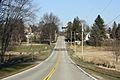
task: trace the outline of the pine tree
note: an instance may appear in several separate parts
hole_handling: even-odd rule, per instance
[[[90,32],[90,28],[91,27],[87,26],[86,31],[88,34]]]
[[[67,29],[66,34],[67,32],[66,37],[69,39],[71,39],[71,35],[72,27],[72,22],[68,22],[67,25]]]
[[[107,32],[110,36],[112,30],[111,30],[110,26],[107,30]]]
[[[77,40],[81,40],[81,35],[82,31],[81,22],[79,18],[77,17],[75,18],[74,19],[72,29],[72,31],[76,33],[75,34],[76,39],[77,37]],[[77,32],[79,34],[76,35]],[[74,34],[74,33],[73,33],[73,34]]]
[[[120,61],[119,60],[120,52],[120,24],[118,24],[118,28],[117,26],[115,33],[115,36],[112,47],[113,47],[112,50],[113,48],[113,53],[115,56],[116,62]]]
[[[91,32],[91,33],[90,37],[91,35],[91,40],[95,41],[95,46],[97,46],[101,45],[101,41],[102,41],[106,38],[106,34],[105,30],[104,21],[99,14],[96,19],[94,24],[93,25]]]
[[[117,26],[115,33],[115,36],[117,40],[120,40],[120,24],[118,24],[118,28]]]
[[[110,26],[107,30],[107,31],[108,36],[107,34],[108,38],[111,38],[111,33],[112,31]]]
[[[115,39],[115,35],[116,37],[115,33],[117,26],[116,22],[114,22],[113,25],[111,33],[111,38]]]
[[[72,31],[75,31],[75,33],[80,26],[80,21],[78,17],[77,17],[75,18],[74,19],[72,29]]]

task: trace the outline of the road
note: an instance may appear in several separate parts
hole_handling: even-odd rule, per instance
[[[77,67],[76,66],[76,65],[72,63],[67,53],[66,46],[64,39],[64,38],[65,37],[61,36],[57,38],[59,39],[58,40],[56,44],[55,48],[52,53],[50,57],[48,59],[34,67],[34,68],[28,70],[14,75],[3,79],[1,80],[95,80],[87,75]]]

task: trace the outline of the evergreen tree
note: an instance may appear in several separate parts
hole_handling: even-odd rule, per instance
[[[117,40],[120,40],[120,24],[118,24],[118,28],[117,26],[115,33],[115,36]]]
[[[72,29],[72,31],[75,31],[75,33],[80,26],[80,21],[78,17],[77,17],[75,18],[74,19]]]
[[[108,36],[107,34],[108,38],[111,38],[111,33],[112,31],[110,27],[107,29]]]
[[[117,26],[116,22],[114,22],[113,25],[111,33],[111,38],[115,39],[115,35],[116,37],[115,33]]]
[[[105,30],[104,21],[99,14],[96,19],[94,24],[93,25],[91,32],[91,38],[94,42],[95,40],[95,46],[97,46],[101,45],[101,41],[102,41],[106,38],[106,34]]]
[[[87,26],[86,22],[84,20],[80,20],[77,16],[76,18],[74,18],[73,22],[68,22],[67,27],[66,25],[67,29],[66,31],[67,35],[67,38],[70,39],[71,39],[71,31],[72,33],[72,41],[74,41],[74,39],[79,40],[81,40],[82,28],[82,27],[81,23],[85,24],[83,25],[84,27],[84,36],[85,38],[85,33],[88,33],[90,30],[89,26]]]
[[[71,37],[72,26],[72,22],[68,22],[67,27],[66,36],[69,40]]]
[[[86,31],[88,33],[91,31],[89,26],[87,26]]]
[[[112,50],[113,48],[113,53],[115,56],[116,62],[120,61],[119,60],[120,52],[120,24],[118,24],[118,28],[117,26],[115,33],[115,36],[112,47],[113,47]]]
[[[75,18],[74,19],[72,29],[74,35],[74,31],[75,32],[75,36],[77,40],[81,40],[81,35],[82,31],[81,22],[79,18],[77,17]],[[76,35],[77,32],[79,34]]]
[[[107,29],[107,33],[110,35],[111,35],[111,31],[112,31],[110,27]]]

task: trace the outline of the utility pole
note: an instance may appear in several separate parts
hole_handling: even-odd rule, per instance
[[[55,37],[54,35],[55,39],[55,43],[57,39],[57,33],[55,29]]]
[[[71,32],[71,47],[72,45],[72,30]]]
[[[83,34],[84,30],[83,27],[83,23],[82,25],[82,59],[84,59],[83,52]]]
[[[74,39],[75,43],[74,41],[75,45],[74,43],[75,47],[75,54],[77,52],[76,49],[76,33],[74,31]]]

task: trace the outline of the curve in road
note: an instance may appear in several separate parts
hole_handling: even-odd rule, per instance
[[[67,55],[66,45],[64,39],[64,38],[65,37],[62,36],[58,37],[58,38],[55,48],[52,53],[50,57],[48,59],[34,67],[28,70],[17,74],[3,79],[1,80],[95,80],[95,79],[87,75],[81,70],[73,64],[69,58],[68,53]]]

